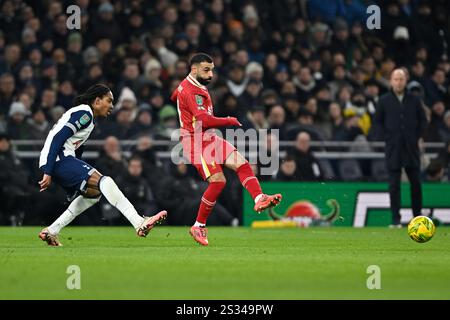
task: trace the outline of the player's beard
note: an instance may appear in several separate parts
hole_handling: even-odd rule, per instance
[[[208,78],[202,78],[198,76],[197,75],[196,79],[199,83],[205,86],[209,85],[210,81],[211,83],[212,77]]]

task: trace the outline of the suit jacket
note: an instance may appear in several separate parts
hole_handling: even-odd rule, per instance
[[[390,91],[379,98],[375,119],[383,132],[386,145],[385,150],[386,160],[388,169],[397,170],[403,167],[420,167],[420,154],[418,141],[424,133],[427,125],[427,121],[422,101],[418,97],[407,92],[405,92],[402,102],[397,98],[393,91]]]

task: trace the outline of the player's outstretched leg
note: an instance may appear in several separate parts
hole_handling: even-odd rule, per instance
[[[197,216],[195,224],[191,227],[190,232],[195,241],[204,246],[206,246],[209,244],[207,236],[208,235],[208,231],[206,227],[206,223],[207,219],[215,205],[216,201],[226,184],[226,179],[222,172],[211,175],[208,179],[209,184],[202,197]]]
[[[251,167],[247,160],[236,150],[230,154],[226,160],[226,166],[234,170],[237,174],[243,186],[250,194],[254,200],[255,203],[254,210],[259,213],[271,207],[278,205],[282,199],[281,194],[267,195],[263,193],[259,181],[255,176]]]
[[[130,202],[123,194],[118,187],[112,178],[108,176],[101,176],[97,173],[94,173],[88,183],[93,186],[98,185],[100,192],[104,195],[108,202],[116,208],[128,219],[135,229],[138,236],[145,237],[153,227],[162,222],[167,217],[167,211],[162,211],[151,217],[143,217],[138,214],[134,207]]]
[[[88,198],[80,195],[71,202],[69,206],[59,218],[48,227],[43,229],[39,234],[39,238],[44,241],[51,246],[62,246],[62,245],[58,238],[58,234],[60,233],[61,229],[68,225],[71,222],[80,214],[95,204],[100,200],[100,196],[93,198]]]

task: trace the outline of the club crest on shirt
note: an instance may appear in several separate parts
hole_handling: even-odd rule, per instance
[[[84,114],[79,120],[79,122],[82,126],[83,125],[87,124],[90,120],[90,118],[88,114]]]
[[[197,105],[202,106],[203,104],[203,99],[201,95],[195,95],[195,98]]]

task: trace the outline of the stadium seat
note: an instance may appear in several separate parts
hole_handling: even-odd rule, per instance
[[[385,160],[383,159],[375,159],[377,160],[372,160],[371,167],[371,178],[375,181],[387,181],[388,179],[388,172],[386,166]]]
[[[337,178],[335,173],[333,169],[329,160],[325,159],[320,159],[319,162],[321,168],[322,168],[324,175],[324,179],[327,180],[334,180]]]
[[[342,160],[338,163],[338,167],[340,178],[345,181],[361,181],[363,177],[363,174],[359,164],[357,160],[351,159],[344,159],[346,160]]]

